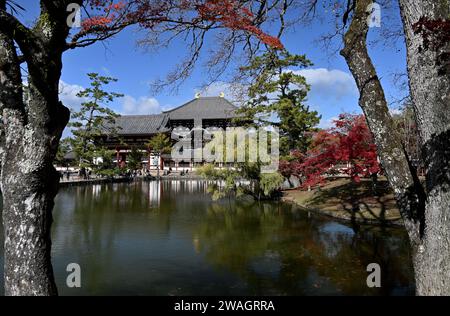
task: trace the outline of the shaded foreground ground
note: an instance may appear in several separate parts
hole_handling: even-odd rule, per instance
[[[372,181],[364,178],[359,184],[354,184],[348,179],[340,179],[329,181],[319,189],[311,190],[313,191],[297,190],[285,191],[283,195],[283,200],[293,202],[304,208],[341,219],[360,223],[375,224],[389,224],[400,225],[402,224],[400,212],[397,207],[395,199],[386,179],[382,178],[379,180],[375,191]]]

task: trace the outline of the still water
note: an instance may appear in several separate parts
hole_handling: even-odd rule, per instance
[[[402,229],[384,229],[373,227],[354,228],[298,209],[292,205],[279,202],[256,202],[249,200],[226,199],[218,202],[212,201],[207,192],[207,183],[202,181],[164,181],[160,182],[141,182],[66,188],[61,190],[56,200],[53,231],[53,264],[60,295],[409,295],[413,294],[413,277],[406,235]],[[71,263],[79,263],[82,269],[82,289],[70,289],[66,287],[66,266]],[[382,271],[382,288],[371,289],[366,286],[366,266],[372,262],[380,264]],[[3,285],[3,251],[0,251],[0,284]]]

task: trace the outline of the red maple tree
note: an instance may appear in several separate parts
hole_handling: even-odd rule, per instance
[[[292,176],[300,177],[303,173],[302,164],[304,162],[305,154],[298,150],[293,150],[287,158],[280,160],[279,167],[279,171],[282,176],[288,179]]]
[[[242,31],[254,36],[267,45],[276,49],[282,49],[283,45],[279,39],[263,32],[255,22],[255,17],[250,8],[245,6],[245,2],[237,0],[183,0],[173,1],[151,0],[88,0],[85,7],[89,9],[89,17],[82,21],[82,31],[74,37],[78,40],[91,34],[104,34],[108,36],[117,32],[127,26],[137,24],[146,29],[153,29],[163,23],[182,24],[192,27],[203,28],[212,27],[204,25],[205,21],[214,23],[216,27],[224,28],[233,31]]]
[[[324,181],[326,175],[331,175],[339,173],[347,173],[353,181],[359,182],[361,177],[366,177],[380,172],[380,166],[375,145],[371,134],[366,122],[364,115],[341,114],[335,122],[335,127],[328,130],[323,130],[319,132],[314,136],[312,145],[305,158],[298,168],[306,179],[303,186],[308,186],[315,185]]]

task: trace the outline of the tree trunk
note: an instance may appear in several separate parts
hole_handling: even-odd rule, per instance
[[[32,114],[40,116],[35,110],[45,109],[53,101],[53,106],[56,110],[60,125],[51,126],[44,120],[35,121],[32,117],[23,117],[20,112],[7,109],[3,111],[4,132],[1,150],[1,177],[0,181],[3,201],[3,223],[5,235],[4,253],[5,295],[56,295],[57,291],[54,280],[50,256],[51,248],[51,232],[53,201],[58,189],[59,177],[52,164],[56,154],[63,127],[67,123],[69,115],[68,110],[60,104],[56,105],[50,94],[44,97],[31,80],[29,84],[30,97],[28,101],[28,115]]]
[[[423,1],[400,0],[400,4],[406,38],[410,86],[416,118],[422,142],[422,153],[426,168],[426,190],[428,195],[426,203],[425,224],[419,252],[414,259],[414,263],[416,271],[417,295],[450,295],[450,38],[450,0],[421,0]]]
[[[3,223],[5,234],[4,254],[5,262],[5,295],[57,295],[54,281],[50,257],[51,246],[50,231],[52,220],[53,201],[58,189],[59,177],[52,163],[56,155],[58,144],[62,131],[62,127],[52,130],[37,127],[30,120],[26,124],[13,113],[4,109],[3,113],[4,129],[4,139],[2,143],[1,170],[1,177],[0,181],[3,201]],[[68,122],[68,110],[61,107],[62,112],[60,118],[61,122]],[[41,107],[45,107],[45,102],[41,102]],[[36,103],[30,99],[30,103]]]
[[[17,129],[13,129],[18,137],[10,137],[4,147],[5,153],[3,157],[1,183],[3,198],[3,224],[5,228],[5,242],[4,247],[5,295],[57,295],[53,274],[50,255],[51,247],[50,230],[52,219],[53,200],[57,192],[59,178],[48,157],[52,155],[49,151],[49,146],[43,143],[48,139],[48,135],[36,134],[26,128],[22,130],[25,135],[17,135]]]
[[[450,295],[450,130],[450,93],[448,28],[442,35],[435,30],[425,30],[426,34],[417,33],[419,21],[431,22],[424,25],[433,26],[440,24],[447,27],[450,14],[450,5],[448,0],[438,1],[431,0],[427,1],[400,0],[408,53],[408,69],[416,119],[422,140],[423,157],[427,167],[426,180],[426,193],[419,181],[415,170],[411,167],[400,137],[393,126],[382,87],[367,51],[366,41],[368,29],[367,20],[367,7],[373,2],[369,0],[357,0],[354,16],[345,38],[345,48],[341,53],[345,58],[360,90],[360,105],[363,109],[377,145],[381,160],[397,199],[412,246],[412,253],[418,295]]]
[[[41,15],[36,27],[31,30],[22,25],[12,16],[7,13],[5,2],[0,0],[0,112],[2,120],[0,124],[0,153],[1,169],[0,182],[3,203],[4,252],[5,295],[57,295],[51,262],[51,230],[53,201],[58,189],[59,177],[53,165],[62,133],[69,119],[70,113],[58,99],[58,89],[62,66],[62,56],[68,31],[66,20],[66,2],[47,1],[41,3]],[[20,66],[23,61],[27,62],[28,76],[27,94],[24,94]],[[19,46],[23,57],[19,58],[15,45]]]
[[[394,123],[390,114],[384,91],[368,52],[366,41],[369,27],[367,22],[368,14],[367,9],[372,2],[371,0],[357,0],[353,19],[344,39],[345,46],[341,53],[345,58],[358,86],[360,93],[359,103],[365,114],[368,125],[373,135],[381,162],[386,172],[387,177],[397,199],[414,252],[420,243],[420,235],[423,224],[424,204],[424,192],[415,173],[412,169],[406,152],[403,147],[401,136],[395,128]]]

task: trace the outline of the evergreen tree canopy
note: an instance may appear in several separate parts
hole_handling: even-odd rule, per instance
[[[310,88],[305,79],[298,71],[313,64],[303,55],[293,55],[285,50],[280,51],[271,51],[261,56],[256,57],[250,65],[242,68],[243,73],[254,80],[249,89],[250,101],[237,112],[243,116],[241,120],[251,121],[257,124],[267,124],[279,127],[281,146],[280,150],[283,155],[288,155],[291,151],[297,149],[305,152],[310,139],[308,132],[313,131],[315,126],[319,123],[321,118],[316,111],[312,111],[305,103],[308,92]]]
[[[116,99],[124,96],[118,93],[105,91],[103,87],[118,80],[114,78],[101,76],[95,73],[91,73],[87,75],[91,81],[90,87],[78,93],[77,96],[86,100],[82,103],[79,111],[72,113],[72,121],[68,124],[71,126],[74,137],[73,145],[82,166],[91,166],[92,162],[95,157],[97,151],[100,149],[96,143],[96,138],[106,132],[110,135],[118,134],[115,125],[115,119],[119,116],[107,106]]]

